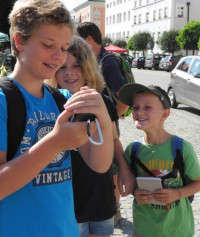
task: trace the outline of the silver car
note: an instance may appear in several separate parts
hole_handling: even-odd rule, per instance
[[[176,66],[171,73],[171,81],[168,87],[168,94],[171,101],[171,104],[172,108],[176,108],[180,102],[181,103],[197,109],[200,109],[200,56],[187,56],[182,58],[181,58],[179,62]]]

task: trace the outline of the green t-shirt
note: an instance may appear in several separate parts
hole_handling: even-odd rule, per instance
[[[194,234],[194,221],[192,209],[190,202],[187,198],[183,198],[180,200],[178,200],[169,204],[170,210],[168,213],[165,205],[139,204],[134,199],[133,206],[133,225],[135,230],[146,237],[182,237],[180,236],[188,237],[192,237]],[[167,175],[171,171],[174,162],[174,158],[172,152],[172,135],[167,141],[162,144],[158,145],[150,145],[145,143],[144,139],[142,140],[141,145],[139,151],[138,157],[145,165],[149,170],[157,176]],[[195,152],[191,144],[183,140],[183,157],[185,168],[185,173],[191,180],[197,179],[200,175],[200,166]],[[165,187],[166,188],[177,188],[183,186],[181,177],[177,178],[171,178],[163,182]],[[125,153],[125,157],[130,165],[132,143],[127,146]],[[141,168],[137,166],[138,176],[142,177],[147,176]]]

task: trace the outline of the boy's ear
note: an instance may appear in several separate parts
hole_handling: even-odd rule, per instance
[[[15,45],[16,47],[19,52],[23,51],[23,43],[24,41],[21,35],[21,33],[17,32],[16,32],[13,37],[14,39]]]
[[[169,117],[170,113],[170,109],[165,109],[163,115],[163,119],[165,120]]]

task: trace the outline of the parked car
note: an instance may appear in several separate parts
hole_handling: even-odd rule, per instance
[[[120,53],[120,55],[122,55],[130,64],[131,66],[132,64],[132,62],[134,58],[130,55],[125,53]]]
[[[159,70],[164,70],[162,62],[164,61],[165,57],[163,57],[160,61],[159,66]]]
[[[180,102],[181,103],[197,109],[200,109],[200,56],[187,56],[182,58],[181,58],[179,62],[176,66],[171,73],[171,81],[168,87],[168,94],[171,101],[171,104],[172,108],[176,108]]]
[[[134,58],[134,60],[132,62],[132,67],[138,68],[139,69],[143,68],[144,70],[145,66],[144,68],[145,61],[145,57],[138,57]]]
[[[167,55],[161,54],[149,54],[146,56],[145,63],[145,68],[149,69],[150,71],[153,67],[155,70],[159,70],[159,64],[161,59]]]
[[[161,59],[159,64],[159,68],[162,70],[168,71],[172,71],[175,67],[180,59],[181,57],[182,59],[182,55],[175,55],[173,56],[167,56]]]

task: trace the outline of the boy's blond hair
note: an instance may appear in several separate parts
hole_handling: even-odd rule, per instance
[[[66,50],[75,57],[81,68],[84,80],[85,80],[85,85],[86,85],[90,88],[96,89],[97,91],[101,92],[105,86],[105,82],[99,68],[97,63],[96,58],[90,46],[91,45],[88,45],[86,41],[81,38],[81,37],[74,35],[72,38],[72,42],[70,46],[70,47]],[[59,88],[56,78],[54,78],[49,80],[45,80],[46,83],[49,84],[54,87]]]
[[[19,32],[24,40],[27,40],[37,28],[39,26],[42,24],[63,24],[69,26],[72,31],[74,27],[69,12],[63,4],[58,0],[17,0],[14,5],[12,10],[9,16],[10,26],[11,24],[10,30],[10,34],[11,48],[13,56],[17,56],[19,52],[16,47],[14,41],[14,33]]]

